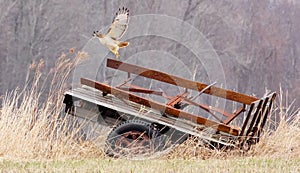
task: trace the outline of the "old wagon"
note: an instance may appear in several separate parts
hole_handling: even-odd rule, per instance
[[[258,142],[271,110],[276,94],[273,92],[260,99],[255,97],[216,87],[212,84],[206,84],[186,79],[159,71],[111,59],[107,59],[107,67],[116,70],[121,71],[128,74],[126,79],[120,81],[118,85],[113,86],[86,78],[81,78],[81,87],[70,90],[65,93],[64,101],[68,115],[78,116],[88,119],[96,119],[97,122],[112,128],[106,139],[107,149],[107,154],[111,156],[137,156],[147,154],[152,154],[170,147],[174,144],[180,143],[185,140],[190,136],[195,136],[200,138],[204,143],[214,147],[236,147],[247,149]],[[164,91],[150,89],[132,84],[131,81],[137,76],[161,82],[170,85],[174,85],[181,88],[182,91],[172,96],[167,95]],[[201,97],[202,94],[227,100],[235,103],[239,106],[232,112],[228,112],[223,108],[212,107],[195,101],[197,97]],[[190,107],[196,107],[204,111],[207,115],[199,115],[186,110]],[[230,124],[237,118],[242,116],[240,126]],[[85,105],[97,105],[97,113],[89,111],[89,106]],[[148,95],[163,98],[158,100],[152,99]]]

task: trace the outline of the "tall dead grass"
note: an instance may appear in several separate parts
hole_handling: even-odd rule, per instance
[[[288,96],[288,92],[284,92],[286,93],[285,95],[281,89],[277,99],[277,104],[274,109],[272,115],[274,118],[268,120],[268,125],[265,134],[261,138],[260,142],[251,149],[249,153],[250,155],[255,156],[271,158],[287,158],[285,159],[294,158],[300,158],[300,114],[300,108],[294,105],[294,101],[290,102]],[[275,127],[276,129],[272,128]]]
[[[289,102],[288,98],[288,94],[284,94],[284,93],[281,89],[276,101],[276,103],[273,109],[269,118],[268,122],[265,127],[265,130],[259,141],[256,145],[252,146],[250,150],[246,152],[237,148],[229,150],[227,149],[221,150],[211,149],[206,146],[203,146],[203,142],[199,139],[194,137],[189,139],[182,144],[178,146],[165,157],[168,158],[195,159],[224,159],[242,157],[257,157],[266,158],[283,159],[300,158],[300,107],[294,106],[294,102]]]
[[[87,58],[87,54],[82,52],[75,53],[72,49],[68,54],[62,54],[57,60],[54,67],[47,73],[43,72],[44,63],[42,60],[37,63],[30,64],[30,71],[26,77],[26,83],[24,87],[15,89],[2,97],[2,104],[0,108],[0,157],[4,158],[35,159],[92,158],[104,157],[104,152],[100,149],[87,141],[81,140],[79,132],[81,128],[75,125],[71,122],[76,122],[76,118],[70,120],[71,116],[63,116],[63,94],[67,87],[66,83],[72,71],[83,59]],[[284,103],[283,92],[281,91],[277,100],[277,104],[273,110],[272,117],[278,117],[275,119],[269,119],[266,133],[263,134],[259,143],[254,146],[246,153],[237,149],[233,150],[213,150],[207,147],[203,147],[201,139],[191,138],[178,146],[168,154],[160,158],[163,159],[169,158],[190,159],[221,159],[241,157],[246,157],[289,158],[295,158],[300,156],[300,111],[293,106],[286,100]]]
[[[44,73],[44,62],[42,59],[37,63],[31,63],[29,72],[26,77],[26,85],[22,88],[18,88],[6,94],[3,98],[0,110],[0,156],[5,158],[36,159],[40,159],[73,158],[85,156],[86,157],[103,154],[93,146],[84,141],[80,141],[80,127],[75,126],[70,120],[68,116],[64,116],[63,109],[64,104],[62,103],[64,91],[67,89],[66,82],[74,67],[84,59],[87,58],[87,54],[79,51],[76,55],[72,49],[69,53],[61,55],[57,60],[54,67],[48,73]]]

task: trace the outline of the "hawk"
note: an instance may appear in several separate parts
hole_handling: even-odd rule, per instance
[[[105,34],[100,34],[99,31],[94,31],[93,36],[98,38],[101,43],[108,48],[109,48],[110,51],[115,54],[117,61],[118,59],[119,54],[118,52],[119,48],[123,48],[129,45],[129,42],[127,42],[117,41],[121,38],[125,32],[128,26],[129,20],[129,11],[128,9],[123,7],[122,10],[120,7],[107,33]]]

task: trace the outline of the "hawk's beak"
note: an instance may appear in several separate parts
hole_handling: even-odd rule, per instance
[[[93,37],[97,37],[97,36],[99,33],[99,31],[94,31],[93,33]]]

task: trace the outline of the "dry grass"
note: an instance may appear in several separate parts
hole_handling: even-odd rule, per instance
[[[169,153],[154,160],[129,162],[131,161],[125,161],[128,165],[123,163],[123,160],[111,160],[107,158],[101,148],[97,147],[90,142],[81,140],[79,135],[80,127],[73,124],[76,119],[68,119],[71,117],[64,117],[63,108],[63,93],[68,88],[66,84],[69,76],[76,65],[86,58],[87,54],[80,52],[75,54],[73,49],[67,54],[62,54],[58,59],[54,67],[47,73],[43,73],[43,68],[44,62],[34,63],[30,66],[30,71],[27,76],[26,85],[20,89],[16,89],[2,97],[3,101],[0,110],[0,146],[1,166],[9,168],[16,166],[26,167],[27,162],[15,162],[15,160],[46,160],[41,163],[30,162],[34,164],[27,167],[53,167],[56,169],[56,163],[48,163],[48,160],[64,160],[67,162],[58,162],[59,166],[70,162],[71,168],[76,166],[77,162],[72,159],[86,159],[77,165],[81,170],[83,165],[89,168],[95,168],[95,164],[98,170],[103,170],[102,167],[109,172],[114,172],[115,168],[111,165],[113,164],[123,168],[122,169],[134,172],[140,168],[145,168],[168,171],[167,167],[150,166],[152,165],[163,164],[170,167],[176,172],[182,169],[178,165],[185,166],[187,163],[191,168],[209,164],[204,160],[209,160],[209,163],[214,162],[219,165],[216,170],[222,170],[235,165],[240,159],[246,160],[240,164],[260,164],[260,162],[272,162],[272,165],[276,165],[277,160],[280,165],[284,165],[286,160],[292,160],[292,167],[299,160],[300,154],[300,149],[299,145],[300,141],[300,114],[299,109],[292,109],[292,104],[287,101],[283,105],[283,96],[282,92],[278,95],[276,108],[273,111],[272,116],[278,118],[274,120],[269,119],[269,130],[262,137],[259,143],[246,153],[239,150],[214,150],[201,146],[202,142],[196,138],[192,138],[177,147]],[[51,85],[46,85],[46,81],[51,81]],[[63,165],[60,169],[65,170]],[[189,172],[193,169],[186,169]],[[99,163],[104,165],[99,167]],[[250,159],[254,157],[254,161]],[[13,160],[12,164],[9,160]]]
[[[23,89],[16,89],[11,92],[6,94],[3,98],[0,115],[0,155],[5,158],[35,159],[78,158],[82,156],[86,157],[92,154],[94,156],[103,154],[85,142],[81,141],[78,135],[79,127],[74,127],[69,117],[63,117],[63,93],[66,89],[66,82],[73,68],[84,59],[87,58],[87,53],[79,52],[75,55],[71,50],[70,53],[61,55],[57,60],[55,66],[51,69],[49,73],[43,74],[44,61],[31,64],[29,68],[30,70],[27,76],[25,85]],[[46,86],[48,80],[51,84]]]
[[[282,90],[281,90],[277,99],[277,104],[274,111],[272,116],[278,118],[274,120],[269,119],[268,123],[271,128],[267,129],[267,133],[262,136],[260,142],[252,148],[249,154],[253,156],[269,158],[283,158],[287,159],[294,158],[300,158],[300,115],[300,108],[293,106],[293,101],[291,104],[288,100],[288,93],[285,98]],[[277,127],[274,131],[273,127]]]
[[[271,116],[265,128],[265,132],[260,139],[260,142],[252,147],[249,151],[246,152],[239,149],[227,150],[228,149],[220,150],[214,150],[207,147],[203,147],[201,140],[195,138],[191,138],[175,148],[170,154],[165,157],[170,158],[198,159],[206,160],[207,159],[229,159],[238,158],[255,157],[271,159],[300,159],[300,112],[299,108],[293,106],[293,102],[289,103],[287,95],[284,98],[284,94],[281,89],[276,101],[276,105],[271,114]]]

